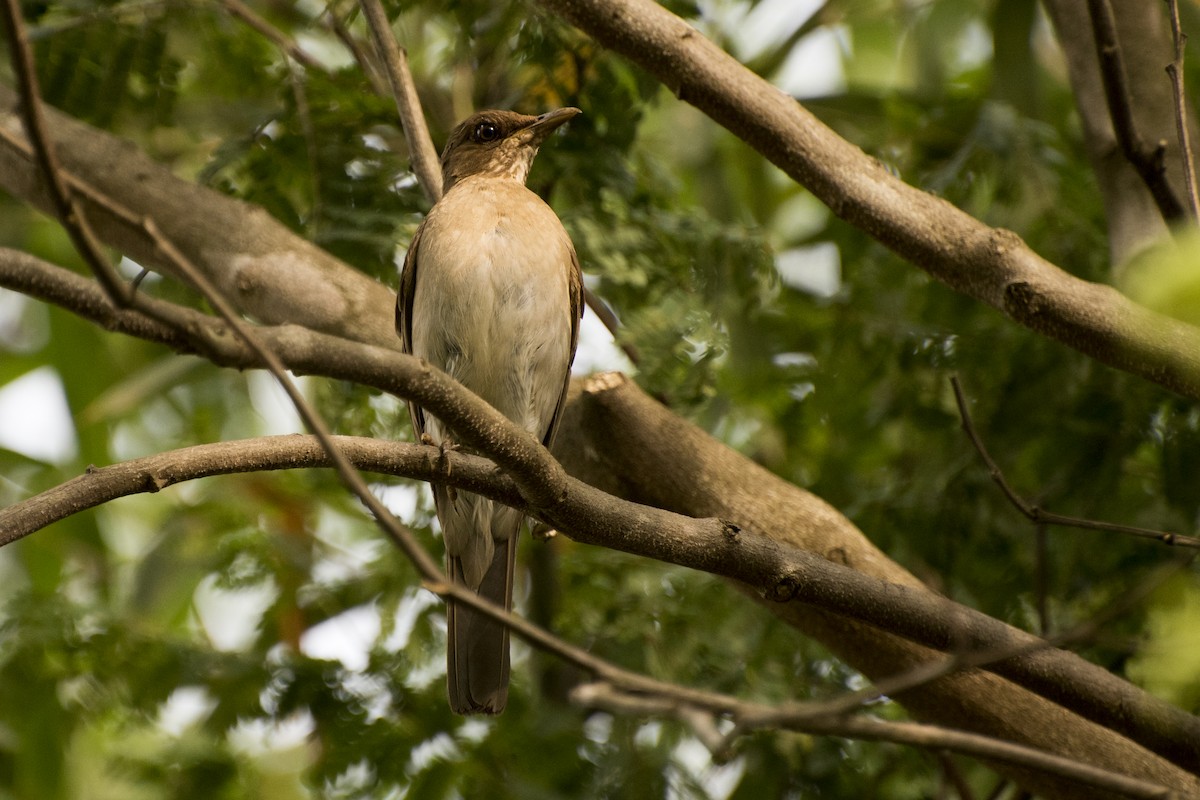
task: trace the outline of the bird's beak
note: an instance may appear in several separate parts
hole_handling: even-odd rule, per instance
[[[523,143],[538,146],[557,128],[581,113],[580,109],[573,107],[564,107],[542,114],[531,124],[520,132]]]

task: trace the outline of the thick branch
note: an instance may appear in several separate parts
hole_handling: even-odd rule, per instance
[[[844,717],[843,704],[802,703],[767,706],[666,684],[622,670],[563,643],[549,641],[548,635],[521,620],[503,617],[517,627],[517,632],[541,647],[563,654],[584,668],[635,693],[649,713],[672,713],[689,706],[735,718],[740,733],[759,728],[786,727],[816,733],[887,740],[947,748],[994,760],[1009,761],[1105,789],[1129,792],[1138,797],[1164,796],[1162,791],[1145,783],[1023,747],[985,737],[902,723],[894,730],[892,724]],[[196,446],[94,470],[26,502],[0,511],[0,531],[14,531],[13,523],[38,521],[44,524],[122,496],[140,492],[156,492],[188,479],[250,471],[333,466],[329,453],[314,436],[282,436]],[[521,503],[515,488],[486,459],[427,446],[340,436],[333,439],[340,453],[360,469],[445,482],[514,504]],[[453,594],[449,585],[430,586],[440,594]],[[594,690],[580,702],[594,705],[598,698]],[[833,571],[851,572],[824,562]],[[502,608],[483,609],[503,615]],[[474,597],[453,598],[472,603]]]
[[[45,112],[63,169],[76,179],[71,186],[97,236],[141,264],[170,272],[170,265],[144,227],[144,219],[153,219],[157,226],[243,313],[269,324],[292,323],[378,345],[400,347],[391,324],[395,297],[389,290],[297,236],[263,210],[178,178],[129,144],[46,107]],[[16,111],[17,97],[9,88],[0,85],[0,163],[0,187],[47,211],[51,206],[31,151],[24,141]],[[80,189],[80,180],[92,190]]]
[[[1040,257],[1012,232],[989,227],[941,199],[903,183],[881,164],[838,136],[789,96],[754,74],[682,20],[649,0],[538,0],[598,40],[648,70],[684,99],[733,132],[822,200],[837,214],[952,288],[995,307],[1015,321],[1105,363],[1136,374],[1194,398],[1200,398],[1200,329],[1146,311],[1109,287],[1078,280]]]
[[[826,531],[844,528],[835,558],[909,586],[900,586],[834,565],[822,558],[712,520],[697,520],[624,502],[570,477],[528,436],[449,378],[408,356],[359,345],[301,329],[259,329],[258,334],[294,372],[315,372],[370,385],[415,401],[467,433],[465,440],[498,457],[513,474],[524,502],[535,515],[579,541],[623,550],[734,578],[774,601],[798,600],[839,613],[939,649],[1037,651],[993,664],[992,669],[1177,759],[1200,761],[1193,748],[1176,744],[1200,739],[1200,721],[1149,697],[1097,667],[1060,651],[1046,649],[1038,639],[925,591],[905,573],[875,560],[883,558],[857,534],[858,546],[852,549],[854,530],[819,500],[812,513],[797,517]],[[85,299],[89,282],[46,264],[41,283],[61,282],[62,289],[45,293]],[[238,366],[255,366],[255,356],[236,346],[218,352],[230,339],[211,332],[200,337],[220,361],[223,355]],[[26,501],[0,515],[0,528],[10,540],[33,529],[16,523],[37,502]],[[145,478],[158,472],[138,467],[123,483],[127,492],[161,488],[162,478]],[[612,375],[591,381],[593,393],[610,395],[630,385]],[[661,435],[683,423],[655,404],[652,411],[664,417],[658,424]],[[24,274],[37,271],[27,257],[17,260]],[[220,324],[197,315],[191,327]],[[792,539],[799,546],[812,534],[802,532]],[[1131,719],[1112,711],[1135,709]],[[103,305],[98,296],[81,305]]]
[[[743,527],[886,580],[895,594],[930,596],[911,575],[879,553],[851,523],[816,497],[780,479],[674,415],[626,381],[593,379],[569,405],[556,451],[572,474],[626,498],[694,516],[713,516],[737,521]],[[1098,765],[1121,763],[1123,772],[1199,792],[1200,784],[1176,771],[1171,778],[1147,754],[1106,730],[1100,730],[994,676],[969,670],[893,696],[919,717],[942,725],[1002,736]],[[940,657],[848,618],[859,613],[842,606],[836,617],[822,601],[780,604],[764,598],[761,602],[786,621],[820,641],[847,662],[877,682]],[[1191,733],[1179,738],[1169,733],[1161,744],[1181,763],[1195,764],[1200,757]],[[975,640],[963,616],[964,626],[935,646],[953,649]],[[886,630],[899,631],[923,616],[914,609],[906,609],[907,620],[874,619]],[[1086,715],[1121,713],[1122,702],[1110,695]],[[805,573],[798,583],[802,594],[815,585]],[[1037,683],[1036,655],[1029,663],[1031,686]],[[1067,691],[1091,691],[1090,678]],[[1061,704],[1083,711],[1077,702],[1058,695]],[[1021,774],[1022,783],[1035,787],[1037,778]],[[1003,672],[1024,685],[1026,678]],[[1000,673],[1008,667],[997,664],[990,668]],[[1188,728],[1198,722],[1186,715]]]
[[[442,195],[442,179],[439,159],[432,143],[408,64],[406,54],[396,41],[380,0],[359,0],[376,49],[387,69],[388,78],[408,145],[413,169],[428,199],[435,203]]]
[[[1088,7],[1109,114],[1121,149],[1127,159],[1135,168],[1153,197],[1166,221],[1175,222],[1182,220],[1185,215],[1183,206],[1167,179],[1165,162],[1166,140],[1158,142],[1152,147],[1147,145],[1140,132],[1134,112],[1134,100],[1126,73],[1125,61],[1117,33],[1117,24],[1113,10],[1108,0],[1088,0]]]
[[[1088,25],[1079,24],[1089,19],[1088,0],[1044,0],[1042,4],[1053,22],[1063,54],[1088,153],[1103,198],[1112,264],[1120,266],[1167,234],[1167,227],[1153,197],[1119,146],[1109,110],[1096,47]],[[1118,40],[1125,55],[1125,72],[1130,94],[1137,99],[1132,111],[1140,131],[1149,141],[1168,141],[1165,157],[1166,176],[1177,194],[1185,191],[1180,152],[1172,132],[1176,116],[1168,83],[1163,78],[1162,67],[1171,60],[1170,47],[1165,28],[1161,3],[1142,0],[1111,0]]]

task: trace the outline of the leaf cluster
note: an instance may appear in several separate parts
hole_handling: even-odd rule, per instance
[[[958,373],[973,399],[975,423],[1011,482],[1037,503],[1063,513],[1190,532],[1199,516],[1200,409],[1087,360],[938,285],[840,221],[732,136],[679,104],[645,75],[558,22],[517,3],[426,1],[389,9],[418,77],[436,139],[472,108],[580,106],[585,114],[543,149],[529,184],[555,206],[576,242],[589,282],[621,318],[620,340],[641,353],[635,379],[682,414],[845,512],[884,550],[951,597],[1033,628],[1042,602],[1053,630],[1070,627],[1127,592],[1165,557],[1151,545],[1087,532],[1051,530],[1043,557],[1033,528],[1005,503],[961,433],[947,378]],[[742,742],[728,765],[714,764],[691,731],[675,724],[583,712],[563,701],[561,669],[517,648],[512,704],[500,722],[453,719],[442,700],[443,612],[412,587],[416,578],[326,474],[225,477],[80,515],[5,551],[0,690],[0,793],[47,798],[78,796],[79,786],[121,797],[632,797],[679,797],[930,797],[938,781],[932,760],[908,750],[791,735],[755,736]],[[271,6],[270,21],[326,56],[329,69],[303,69],[217,6],[131,1],[111,3],[49,2],[30,10],[47,100],[124,136],[208,185],[254,203],[336,255],[385,283],[427,205],[412,177],[393,112],[307,7]],[[792,51],[831,31],[850,45],[833,64],[844,87],[805,102],[827,123],[903,176],[991,224],[1014,229],[1039,252],[1093,281],[1108,278],[1103,216],[1067,88],[1039,45],[1048,35],[1030,0],[1009,4],[941,0],[907,5],[855,0],[827,5],[843,14],[809,26],[782,12],[779,35],[747,46],[746,60],[782,82]],[[566,637],[629,669],[764,701],[835,695],[861,681],[821,649],[712,578],[566,543],[524,545],[522,574],[549,559],[553,574],[517,599]],[[75,415],[77,451],[56,464],[0,449],[0,503],[55,484],[86,467],[191,443],[259,434],[272,423],[253,379],[104,334],[69,315],[20,300],[1,330],[3,384],[42,366],[52,368]],[[1178,588],[1090,643],[1088,656],[1150,684],[1195,615],[1195,598]],[[346,384],[311,388],[339,430],[402,438],[404,409]],[[63,263],[75,263],[55,228],[3,198],[0,239]],[[437,553],[427,493],[410,486],[380,486]],[[321,650],[364,619],[375,620],[357,654]],[[1161,689],[1195,704],[1194,672]],[[719,40],[737,32],[682,3]],[[333,4],[327,11],[363,38],[355,12]],[[967,778],[985,794],[993,778],[971,766]],[[182,727],[165,721],[181,704],[190,715]],[[153,290],[187,294],[165,280]]]

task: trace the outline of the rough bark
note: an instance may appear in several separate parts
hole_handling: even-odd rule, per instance
[[[951,288],[996,308],[1015,322],[1074,348],[1102,362],[1153,380],[1191,397],[1200,397],[1200,352],[1177,349],[1198,331],[1158,317],[1160,326],[1141,309],[1109,287],[1078,280],[1039,256],[1011,231],[991,228],[940,198],[903,183],[876,160],[837,135],[793,99],[742,65],[681,19],[649,0],[538,0],[541,4],[573,23],[596,40],[646,69],[674,92],[738,136],[825,203],[836,215],[857,227]]]
[[[577,19],[593,13],[601,40],[637,53],[681,94],[707,110],[829,201],[834,210],[959,290],[1003,310],[1015,320],[1096,357],[1194,397],[1200,397],[1200,331],[1144,311],[1110,289],[1079,281],[1039,258],[1011,233],[989,229],[945,203],[899,182],[861,152],[806,116],[798,104],[766,85],[660,8],[617,2],[610,4],[562,3]],[[51,115],[65,166],[132,211],[132,217],[91,202],[88,207],[107,242],[147,265],[162,264],[136,218],[148,216],[250,315],[270,323],[288,322],[387,348],[399,347],[391,330],[391,292],[291,234],[261,211],[178,179],[129,146],[60,115]],[[596,385],[571,403],[558,450],[574,473],[622,496],[696,516],[717,516],[869,574],[907,586],[920,587],[915,579],[874,547],[850,522],[817,498],[776,478],[662,409],[653,410],[627,382]],[[899,699],[924,718],[1001,736],[1127,771],[1199,795],[1197,780],[1128,741],[994,675],[968,671],[906,693]],[[851,620],[794,603],[768,603],[771,609],[872,677],[884,677],[928,659],[931,652]],[[35,168],[18,146],[0,141],[0,185],[33,203],[44,203]],[[1085,796],[1076,788],[1041,776],[1019,773],[1026,784],[1055,796]],[[0,127],[17,132],[11,91],[0,87]]]
[[[81,178],[113,202],[98,203],[86,193],[79,193],[86,214],[102,241],[143,266],[169,273],[169,261],[161,256],[141,222],[151,217],[163,235],[190,258],[244,314],[271,325],[287,322],[381,346],[398,347],[391,324],[393,297],[389,290],[296,235],[261,209],[179,178],[126,141],[104,133],[47,107],[47,118],[64,170]],[[37,166],[26,153],[7,139],[0,139],[0,187],[45,211],[51,207]],[[0,128],[21,141],[25,140],[17,109],[18,97],[9,87],[0,85]]]
[[[916,587],[923,585],[902,567],[884,556],[851,522],[815,495],[788,483],[666,410],[628,381],[592,381],[569,403],[555,452],[571,474],[619,496],[693,516],[715,516],[893,583]],[[1159,782],[1189,794],[1200,794],[1200,781],[1131,742],[997,676],[969,670],[899,695],[897,699],[919,718],[947,726],[992,734],[1096,765],[1120,765],[1123,772]],[[821,643],[875,681],[910,669],[932,658],[933,652],[865,625],[810,606],[776,603],[746,592],[789,623]],[[1013,770],[1012,775],[1034,792],[1056,797],[1093,797],[1092,792],[1044,775]]]
[[[1056,29],[1064,56],[1088,152],[1104,202],[1112,264],[1117,267],[1163,237],[1168,228],[1147,188],[1118,146],[1101,78],[1095,42],[1091,36],[1087,0],[1044,0],[1044,5]],[[1168,180],[1180,198],[1184,196],[1182,165],[1175,125],[1175,107],[1165,66],[1174,58],[1163,3],[1140,0],[1113,0],[1112,4],[1131,94],[1137,100],[1131,109],[1143,137],[1148,143],[1167,142],[1165,161]]]

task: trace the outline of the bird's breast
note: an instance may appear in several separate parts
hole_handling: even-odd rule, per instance
[[[572,272],[571,242],[556,215],[541,199],[514,180],[466,181],[457,184],[431,211],[421,235],[412,310],[413,352],[442,368],[527,429],[541,437],[553,413],[570,360],[570,306],[569,283]]]

